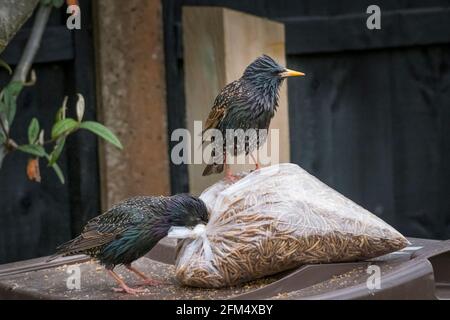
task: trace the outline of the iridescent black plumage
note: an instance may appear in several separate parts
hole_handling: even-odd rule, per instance
[[[49,260],[59,257],[80,254],[86,254],[96,259],[110,271],[117,265],[124,265],[132,271],[138,273],[135,269],[131,268],[131,263],[149,252],[162,238],[166,236],[171,226],[183,226],[192,227],[198,224],[206,224],[208,220],[208,215],[206,207],[202,200],[185,194],[168,197],[160,197],[142,196],[131,198],[117,204],[101,215],[94,218],[89,221],[80,235],[57,248],[57,254]],[[126,287],[125,290],[130,292],[134,289]]]
[[[302,73],[289,70],[281,66],[270,57],[266,55],[263,55],[250,64],[245,70],[241,78],[225,86],[215,100],[213,107],[205,123],[205,132],[209,129],[218,129],[222,134],[223,140],[215,143],[214,147],[216,151],[223,149],[223,154],[218,154],[213,157],[214,163],[206,167],[203,173],[204,176],[214,173],[219,173],[223,171],[225,157],[227,152],[237,155],[243,152],[247,155],[260,146],[266,141],[267,135],[257,133],[259,129],[268,129],[271,121],[274,116],[278,106],[279,90],[282,83],[285,77],[303,75]],[[227,137],[226,132],[229,129],[242,129],[245,131],[249,129],[255,129],[254,134],[247,137],[247,141],[242,141],[231,144],[231,150],[227,150],[225,143]]]

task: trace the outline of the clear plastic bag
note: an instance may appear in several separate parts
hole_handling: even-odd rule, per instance
[[[234,285],[293,268],[303,264],[354,261],[372,258],[404,248],[409,243],[399,232],[377,217],[329,187],[296,165],[292,164],[280,164],[249,173],[233,184],[220,181],[203,192],[200,198],[206,203],[210,213],[210,220],[206,227],[198,227],[194,231],[184,228],[173,228],[168,236],[180,239],[176,263],[176,277],[182,284],[199,287],[212,288]]]

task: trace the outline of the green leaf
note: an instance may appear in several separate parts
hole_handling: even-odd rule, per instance
[[[59,137],[64,134],[68,133],[78,127],[79,123],[73,119],[69,118],[66,118],[55,123],[52,129],[51,135],[53,140]]]
[[[22,145],[17,147],[18,150],[24,152],[38,157],[42,157],[46,156],[46,154],[45,150],[42,146],[38,145]]]
[[[85,121],[80,124],[80,128],[88,130],[101,137],[118,148],[123,150],[123,147],[121,143],[117,137],[107,128],[101,124],[96,122],[90,121]]]
[[[4,118],[5,118],[6,109],[5,105],[1,100],[0,103],[0,120],[5,126],[7,131],[8,129],[8,125],[5,120]],[[2,144],[6,141],[6,137],[3,131],[3,130],[0,129],[0,144]]]
[[[23,84],[19,81],[11,81],[3,90],[3,101],[5,105],[6,109],[6,119],[10,127],[14,119],[16,112],[16,103],[17,97],[21,91],[23,87]]]
[[[0,67],[2,67],[8,71],[9,75],[12,75],[12,70],[10,66],[4,61],[1,58],[0,60]]]
[[[50,166],[53,168],[59,179],[62,184],[65,184],[65,180],[64,175],[61,169],[57,163],[54,163],[54,164]]]
[[[55,118],[55,122],[58,122],[65,119],[65,107],[60,107],[62,108],[59,108],[56,114]]]
[[[49,162],[49,167],[53,168],[59,179],[62,184],[65,184],[65,180],[64,175],[61,169],[57,163],[54,163],[50,165],[50,163]],[[45,154],[45,156],[49,161],[51,160],[51,156],[47,154]]]
[[[33,118],[28,128],[28,134],[29,144],[34,144],[36,141],[38,137],[40,128],[38,120],[35,118]]]
[[[54,149],[50,155],[49,160],[49,164],[50,166],[54,165],[59,158],[61,154],[65,144],[66,138],[64,137],[59,139],[58,139],[54,148]]]
[[[17,97],[23,88],[23,83],[20,81],[11,81],[5,88],[11,95],[12,96]]]
[[[0,100],[0,114],[6,114],[7,110],[7,108],[4,102]]]

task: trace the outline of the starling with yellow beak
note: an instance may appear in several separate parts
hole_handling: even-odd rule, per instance
[[[207,141],[209,129],[218,129],[222,135],[222,140],[210,135],[209,140],[212,145],[212,163],[208,164],[203,172],[203,176],[219,173],[225,170],[226,177],[232,180],[234,179],[226,160],[228,154],[238,155],[244,152],[251,155],[257,170],[260,166],[251,154],[256,149],[263,145],[267,138],[267,134],[271,120],[274,116],[278,106],[279,90],[285,78],[305,75],[304,73],[287,69],[281,66],[273,59],[267,55],[263,55],[251,63],[245,70],[241,78],[226,85],[217,97],[206,121],[202,140],[204,145]],[[233,137],[228,134],[234,132]],[[260,130],[264,129],[263,135]],[[239,134],[243,135],[241,140]]]

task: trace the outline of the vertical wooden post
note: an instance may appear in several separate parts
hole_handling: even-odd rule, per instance
[[[215,7],[183,7],[183,30],[185,73],[185,83],[187,126],[193,138],[194,121],[204,121],[212,107],[214,99],[223,87],[228,83],[239,78],[246,66],[259,56],[265,53],[271,56],[281,64],[285,66],[285,40],[284,25],[276,22],[228,9]],[[276,128],[280,130],[280,147],[279,162],[286,162],[290,161],[288,111],[287,98],[287,86],[284,82],[280,94],[280,104],[276,115],[271,124],[271,128]],[[190,164],[189,172],[190,191],[194,194],[198,194],[214,182],[222,178],[221,174],[202,178],[202,171],[206,165]],[[233,171],[238,171],[254,167],[251,165],[233,165]],[[192,148],[200,148],[195,144]]]
[[[104,144],[101,153],[102,189],[103,207],[108,207],[113,203],[129,196],[144,194],[169,194],[169,168],[167,144],[164,61],[161,5],[160,0],[132,0],[128,1],[114,0],[100,0],[95,2],[97,11],[97,55],[99,90],[100,119],[118,135],[124,146],[124,150],[120,151],[109,145]]]

